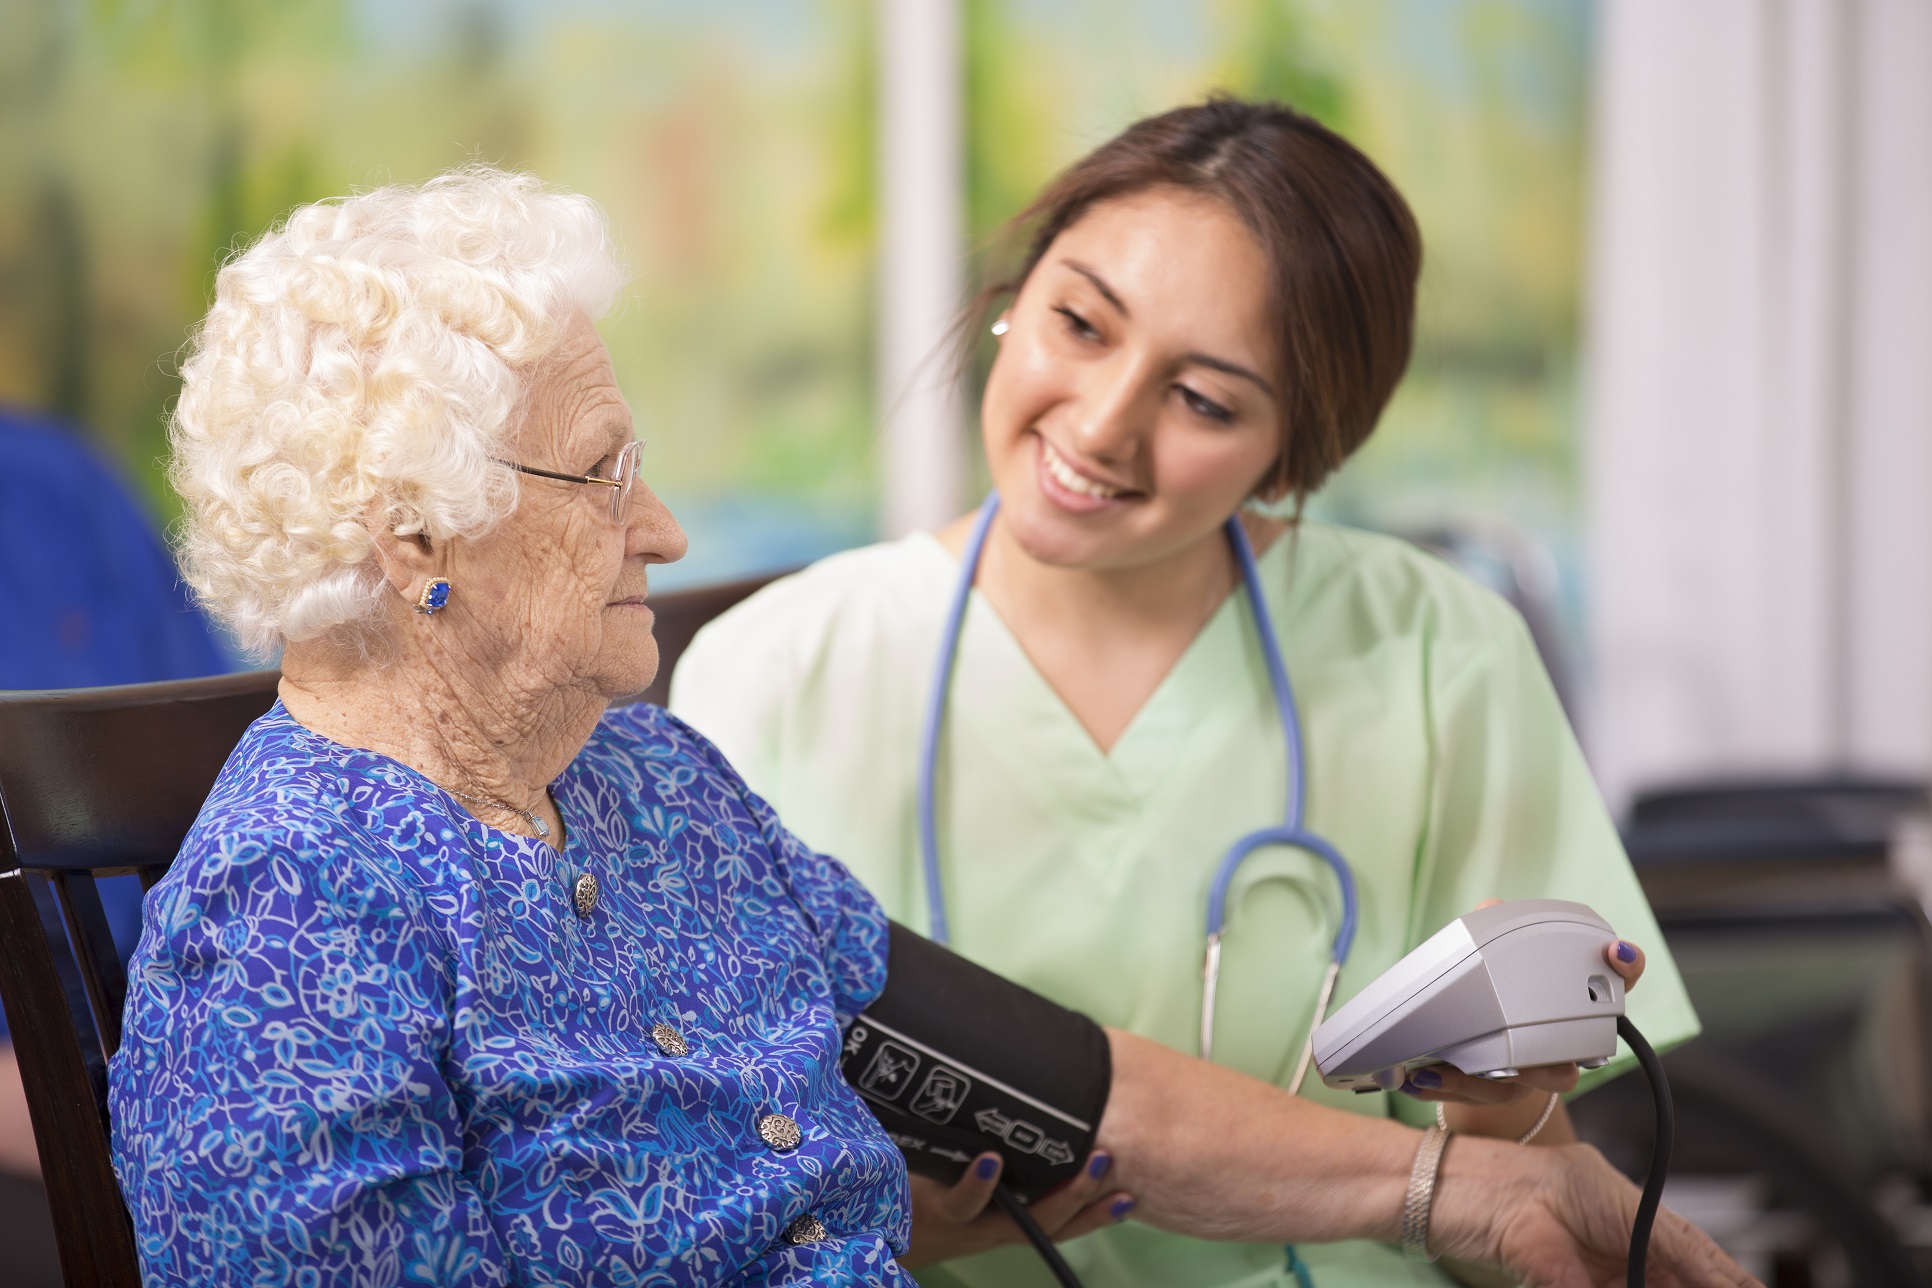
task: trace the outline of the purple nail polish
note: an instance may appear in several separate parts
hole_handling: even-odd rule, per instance
[[[1116,1222],[1123,1221],[1136,1205],[1135,1200],[1131,1198],[1122,1198],[1114,1203],[1110,1210],[1111,1218]]]
[[[1634,963],[1637,957],[1637,952],[1634,946],[1625,941],[1619,940],[1616,945],[1616,956],[1618,960],[1627,964]]]
[[[986,1156],[979,1159],[975,1165],[976,1176],[982,1180],[992,1179],[999,1167],[999,1158],[992,1156]]]
[[[1421,1069],[1411,1074],[1409,1080],[1417,1087],[1427,1090],[1439,1089],[1443,1084],[1442,1076],[1433,1069]]]
[[[1111,1166],[1111,1157],[1105,1153],[1097,1153],[1091,1158],[1088,1168],[1090,1178],[1097,1179],[1104,1175]]]

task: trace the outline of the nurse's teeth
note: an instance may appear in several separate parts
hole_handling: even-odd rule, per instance
[[[1043,439],[1043,459],[1047,469],[1056,482],[1071,491],[1103,499],[1108,499],[1121,495],[1119,490],[1089,479],[1074,470],[1059,454],[1052,445]]]

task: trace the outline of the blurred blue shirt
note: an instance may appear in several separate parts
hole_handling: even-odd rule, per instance
[[[0,605],[0,688],[66,688],[196,677],[230,670],[228,659],[204,615],[190,602],[169,553],[127,489],[71,428],[0,408]]]
[[[188,678],[229,671],[230,660],[205,616],[190,600],[165,545],[124,484],[84,442],[77,428],[0,406],[0,689],[69,688]],[[139,934],[139,880],[125,876],[101,882],[102,898],[124,961]],[[0,1039],[8,1031],[0,1015]]]

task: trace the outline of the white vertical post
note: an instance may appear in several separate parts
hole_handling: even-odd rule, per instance
[[[1767,153],[1768,107],[1779,103],[1766,53],[1776,45],[1775,10],[1754,0],[1719,0],[1680,7],[1665,0],[1636,0],[1602,9],[1597,64],[1585,447],[1595,701],[1587,728],[1593,768],[1614,805],[1654,782],[1726,767],[1744,773],[1803,764],[1813,755],[1827,725],[1825,567],[1812,540],[1828,523],[1812,483],[1827,471],[1828,427],[1789,408],[1817,401],[1795,388],[1775,397],[1766,374],[1801,369],[1808,354],[1781,353],[1778,365],[1765,362],[1767,350],[1789,348],[1776,324],[1798,314],[1781,269],[1807,259],[1779,241],[1767,218],[1789,181]]]
[[[1850,235],[1857,249],[1847,313],[1849,469],[1847,495],[1847,725],[1853,756],[1862,765],[1932,774],[1932,77],[1932,7],[1921,0],[1864,0],[1855,6],[1853,118],[1858,125]]]
[[[1932,775],[1932,380],[1932,81],[1919,74],[1932,56],[1932,7],[1919,0],[1622,0],[1602,8],[1598,50],[1586,446],[1595,696],[1589,751],[1605,791],[1617,805],[1650,783],[1704,776],[1850,769]]]
[[[964,294],[962,42],[960,0],[879,0],[879,99],[878,176],[881,232],[877,358],[877,395],[881,424],[882,527],[888,537],[940,525],[956,516],[965,503],[966,449],[960,395],[944,343]]]

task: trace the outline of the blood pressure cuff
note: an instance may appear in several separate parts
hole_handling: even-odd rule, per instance
[[[842,1055],[842,1072],[905,1154],[910,1169],[951,1183],[977,1154],[994,1149],[1004,1157],[1003,1181],[1024,1197],[1033,1198],[1076,1174],[1092,1148],[1111,1085],[1111,1059],[1106,1035],[1093,1021],[992,973],[897,923],[891,923],[886,989],[849,1028]]]

